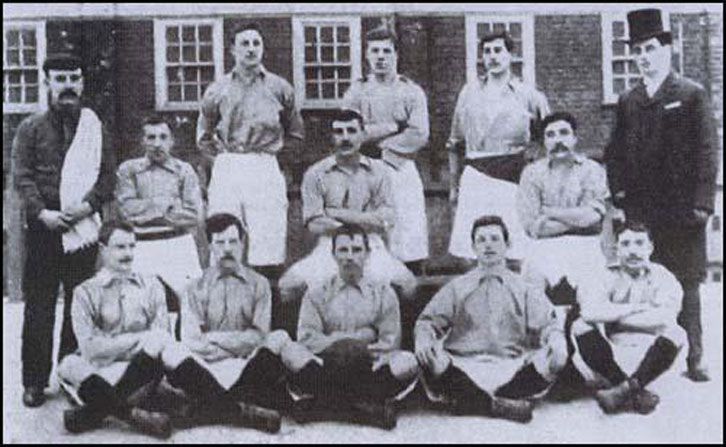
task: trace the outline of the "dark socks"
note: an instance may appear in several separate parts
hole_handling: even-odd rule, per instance
[[[126,399],[143,386],[151,382],[158,382],[163,378],[164,372],[163,365],[160,360],[152,358],[144,352],[140,352],[133,357],[127,369],[115,387],[118,396],[123,399]]]
[[[304,366],[305,367],[291,377],[291,382],[302,390],[303,392],[312,394],[316,396],[325,395],[329,385],[324,368],[312,360]]]
[[[127,419],[130,413],[131,407],[120,398],[113,386],[100,376],[93,374],[83,381],[79,389],[78,394],[87,406],[101,418],[109,415],[113,415],[123,419]]]
[[[596,330],[592,330],[576,338],[581,357],[590,368],[607,379],[613,386],[627,380],[627,376],[615,362],[613,351],[607,340]]]
[[[491,412],[492,406],[492,398],[486,391],[482,390],[460,369],[451,364],[444,373],[436,380],[431,381],[434,389],[442,392],[455,400],[456,404],[457,410],[464,412],[479,413],[487,413]]]
[[[659,336],[647,351],[645,356],[632,377],[636,379],[641,387],[644,387],[668,369],[674,361],[678,353],[678,348],[672,341],[665,337]]]
[[[290,404],[285,384],[286,369],[279,356],[272,353],[269,349],[263,348],[249,362],[237,381],[230,389],[228,393],[234,400],[253,403],[265,407],[279,409],[287,408]]]
[[[496,396],[512,399],[521,399],[533,396],[545,391],[551,384],[543,378],[535,368],[533,364],[528,364],[519,370],[511,380],[496,391]]]

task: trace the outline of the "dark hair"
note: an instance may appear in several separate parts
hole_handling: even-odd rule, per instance
[[[364,128],[364,121],[363,117],[357,110],[351,109],[336,109],[332,111],[330,125],[335,121],[346,121],[357,120],[362,128]]]
[[[336,246],[336,241],[338,237],[342,235],[346,235],[353,239],[355,235],[362,235],[365,247],[367,251],[370,251],[368,236],[364,228],[359,225],[355,224],[344,224],[336,229],[332,236],[332,251],[335,252]]]
[[[507,227],[502,218],[498,216],[494,215],[483,215],[474,221],[471,232],[471,239],[473,243],[474,241],[476,232],[479,227],[483,227],[493,225],[499,226],[501,228],[504,238],[505,242],[509,243],[509,232]]]
[[[146,116],[142,121],[140,128],[142,129],[142,133],[145,126],[152,126],[164,124],[167,126],[173,137],[174,130],[173,132],[173,127],[169,121],[162,115],[157,113],[155,113]]]
[[[211,243],[213,234],[222,232],[233,225],[238,229],[240,238],[244,238],[246,233],[240,220],[236,216],[226,213],[219,213],[209,216],[206,220],[206,234],[207,240]]]
[[[366,43],[372,41],[390,40],[394,46],[394,50],[398,51],[398,39],[396,33],[391,29],[387,26],[380,26],[367,32],[365,36],[366,40]]]
[[[498,39],[503,39],[505,47],[509,53],[513,50],[514,43],[511,37],[507,31],[501,30],[502,31],[491,32],[485,33],[483,37],[480,39],[480,43],[479,47],[482,48],[484,43],[492,41]]]
[[[49,74],[49,70],[53,69],[58,70],[75,70],[79,68],[83,71],[83,67],[81,59],[69,53],[57,53],[47,57],[43,65],[43,69],[46,76]]]
[[[628,230],[635,232],[643,233],[643,232],[647,234],[649,239],[651,239],[650,231],[647,225],[643,222],[635,220],[616,220],[613,225],[614,229],[614,232],[616,236],[616,240],[619,239],[620,235],[624,232]]]
[[[99,243],[103,245],[107,245],[109,240],[111,236],[116,230],[123,231],[129,233],[134,234],[134,229],[132,225],[126,222],[117,220],[112,220],[103,223],[100,228],[98,237]]]
[[[560,121],[565,121],[569,123],[572,129],[573,133],[576,133],[577,125],[576,119],[574,117],[571,113],[564,111],[558,111],[560,112],[555,112],[548,115],[542,120],[540,127],[541,131],[540,134],[544,139],[544,133],[547,126],[555,122]]]
[[[263,39],[261,28],[258,22],[250,22],[235,28],[231,36],[232,42],[233,44],[237,35],[245,31],[252,30],[257,31]]]

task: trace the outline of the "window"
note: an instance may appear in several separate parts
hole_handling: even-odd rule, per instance
[[[47,103],[46,89],[42,80],[42,64],[45,58],[45,22],[18,22],[14,23],[4,23],[3,28],[4,39],[3,46],[3,113],[31,113],[46,107]]]
[[[156,109],[161,110],[197,110],[198,103],[209,84],[223,75],[223,47],[222,22],[218,19],[187,19],[183,20],[155,20],[154,25],[155,68],[156,88]]]
[[[479,43],[485,33],[507,30],[514,43],[512,51],[512,73],[530,85],[535,85],[535,73],[534,64],[535,58],[533,20],[533,16],[515,15],[498,15],[471,15],[466,17],[467,73],[467,81],[471,81],[483,73],[483,66],[481,50]]]
[[[303,108],[329,108],[339,106],[341,99],[353,80],[361,77],[361,52],[360,17],[311,18],[297,17],[293,19],[293,46],[294,78],[296,101]]]
[[[602,14],[603,63],[604,103],[616,103],[619,95],[638,84],[641,78],[640,72],[634,59],[630,54],[626,41],[629,34],[627,20],[625,14]],[[672,50],[673,54],[673,67],[677,72],[682,73],[683,61],[682,29],[682,23],[677,20],[672,28],[673,38]],[[664,29],[671,30],[671,21],[667,11],[663,11]]]

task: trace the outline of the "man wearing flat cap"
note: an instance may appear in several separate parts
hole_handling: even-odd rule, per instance
[[[685,290],[678,321],[688,334],[687,376],[693,381],[708,381],[708,375],[702,364],[702,342],[699,285],[705,276],[706,258],[706,222],[714,210],[715,184],[718,166],[717,137],[708,94],[702,86],[679,75],[671,69],[671,33],[664,30],[660,9],[643,9],[628,12],[630,50],[643,76],[641,83],[620,97],[617,108],[616,126],[605,153],[609,185],[615,206],[623,210],[627,219],[644,222],[650,229],[655,248],[652,258],[674,273]]]
[[[82,106],[81,97],[85,85],[81,60],[69,54],[56,54],[47,58],[43,66],[49,98],[49,108],[26,118],[20,125],[15,136],[12,148],[16,187],[24,201],[27,219],[26,245],[27,257],[24,270],[23,289],[25,305],[22,338],[23,401],[26,406],[37,407],[45,401],[43,390],[47,385],[52,366],[53,334],[58,286],[63,283],[65,301],[59,355],[59,360],[76,349],[77,345],[71,324],[70,314],[73,291],[78,284],[93,276],[98,248],[98,232],[101,223],[100,212],[102,204],[113,197],[114,175],[114,156],[110,139],[97,115],[90,109]]]

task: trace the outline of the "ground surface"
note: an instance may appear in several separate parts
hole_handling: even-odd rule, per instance
[[[712,377],[712,382],[696,384],[680,376],[686,362],[680,357],[673,369],[649,387],[660,395],[661,402],[656,412],[648,416],[633,414],[605,416],[593,399],[585,398],[568,403],[542,402],[536,407],[534,420],[526,425],[477,417],[454,417],[428,409],[420,402],[409,402],[399,416],[397,428],[390,432],[372,428],[340,423],[318,423],[302,426],[286,418],[279,434],[271,435],[249,430],[217,426],[175,431],[169,443],[380,443],[426,443],[449,442],[487,443],[602,442],[625,443],[642,442],[665,443],[694,442],[723,443],[723,309],[722,288],[704,289],[703,315],[706,358]],[[23,304],[3,302],[3,443],[153,443],[157,441],[135,433],[119,422],[108,421],[104,429],[81,435],[71,435],[63,429],[61,411],[69,406],[58,390],[57,382],[53,379],[47,404],[38,409],[28,409],[21,404],[20,355],[20,340]]]

